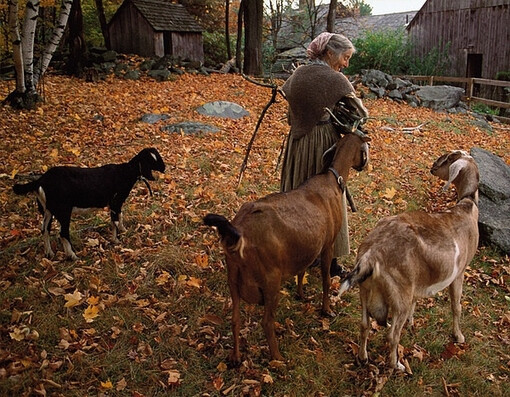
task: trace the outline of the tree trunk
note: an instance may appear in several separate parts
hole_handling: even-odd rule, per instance
[[[14,91],[10,93],[2,103],[9,103],[13,108],[20,109],[34,109],[39,98],[34,88],[27,91],[24,68],[22,44],[18,23],[18,0],[9,0],[9,24],[11,35],[11,43],[13,47],[13,56],[16,75],[16,86]]]
[[[236,46],[236,67],[239,71],[242,70],[242,56],[241,54],[242,44],[243,19],[246,0],[241,0],[238,13],[237,31]]]
[[[330,0],[329,8],[327,18],[327,26],[326,28],[327,32],[335,33],[335,24],[336,14],[337,0]]]
[[[86,50],[83,26],[83,17],[81,5],[81,0],[73,0],[69,18],[69,34],[68,38],[69,52],[69,57],[66,66],[67,73],[78,77],[82,74],[84,59],[84,55]]]
[[[40,63],[40,67],[35,69],[34,78],[34,86],[37,86],[37,84],[47,69],[54,53],[61,39],[65,29],[69,16],[73,0],[62,0],[60,12],[57,22],[52,33],[52,35],[45,49]]]
[[[105,44],[105,46],[109,51],[111,48],[111,46],[107,22],[104,9],[103,0],[95,0],[96,7],[100,24]]]
[[[24,77],[24,68],[22,50],[22,44],[19,31],[18,20],[18,0],[9,0],[9,24],[11,35],[11,43],[13,47],[13,55],[16,74],[16,85],[15,92],[21,94],[25,93],[26,89]]]
[[[38,11],[38,0],[29,0],[26,12],[29,17],[25,17],[25,22],[22,35],[23,39],[26,43],[26,47],[24,50],[18,24],[18,0],[9,0],[9,24],[11,41],[13,48],[13,57],[16,74],[16,87],[14,91],[9,94],[3,103],[7,103],[18,109],[33,109],[41,99],[37,92],[37,85],[40,79],[45,72],[58,45],[62,36],[68,20],[70,8],[72,4],[72,0],[62,0],[59,17],[56,23],[50,40],[37,66],[34,60],[34,42],[37,23]],[[27,64],[28,73],[24,70]]]
[[[262,37],[263,15],[263,0],[250,0],[246,2],[244,11],[245,21],[245,39],[244,62],[243,72],[248,75],[260,76],[263,74],[262,61]]]
[[[34,66],[34,45],[36,29],[39,11],[40,1],[38,0],[28,0],[26,6],[25,14],[23,26],[22,50],[24,69],[24,76],[26,88],[27,91],[35,90],[33,78]]]
[[[229,20],[230,4],[230,0],[226,0],[225,15],[225,34],[226,44],[227,54],[227,58],[229,61],[232,57],[230,41],[229,26]]]

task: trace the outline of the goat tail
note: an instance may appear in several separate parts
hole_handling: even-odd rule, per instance
[[[362,256],[357,261],[355,268],[349,273],[347,275],[343,282],[341,283],[339,291],[338,296],[340,296],[352,287],[362,283],[366,280],[371,277],[377,277],[379,273],[379,263],[375,257],[371,255],[367,252]]]
[[[13,185],[13,190],[15,194],[19,195],[23,195],[36,191],[39,187],[40,185],[38,180],[34,181],[33,181],[26,184],[17,184]]]
[[[204,224],[208,226],[212,226],[216,227],[221,238],[222,243],[227,250],[231,252],[238,252],[242,259],[243,255],[244,240],[240,232],[223,216],[215,214],[208,214],[203,218]]]

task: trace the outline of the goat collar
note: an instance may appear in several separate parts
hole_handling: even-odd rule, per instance
[[[153,197],[153,193],[152,191],[149,183],[147,179],[144,177],[140,175],[138,179],[139,180],[143,181],[146,185],[149,191],[151,197],[152,195]]]
[[[142,167],[140,162],[139,164],[139,168],[140,174],[137,179],[143,181],[146,185],[149,191],[151,197],[153,196],[153,192],[152,191],[149,183],[147,179],[142,174]]]
[[[339,186],[343,194],[344,190],[345,192],[346,186],[342,176],[338,174],[338,173],[333,167],[329,167],[328,170],[329,171],[334,175]]]

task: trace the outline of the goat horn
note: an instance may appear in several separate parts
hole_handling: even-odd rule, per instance
[[[323,108],[328,112],[335,122],[349,130],[350,130],[350,132],[356,135],[362,139],[366,139],[369,138],[367,134],[364,133],[357,128],[362,120],[357,120],[352,127],[353,128],[350,128],[340,121],[338,119],[332,111],[327,107]]]

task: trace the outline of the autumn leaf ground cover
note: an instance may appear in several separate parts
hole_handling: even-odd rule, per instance
[[[0,395],[86,396],[90,395],[149,396],[162,395],[205,396],[272,395],[276,396],[441,395],[508,395],[510,355],[509,343],[510,309],[510,259],[483,245],[466,273],[461,324],[467,343],[456,345],[450,342],[451,316],[447,292],[418,302],[414,329],[405,329],[401,340],[403,356],[414,374],[398,374],[386,368],[385,330],[374,325],[369,341],[370,364],[360,366],[356,361],[360,308],[357,288],[334,302],[335,318],[322,318],[319,313],[321,288],[318,269],[310,269],[305,287],[309,302],[295,300],[296,285],[292,279],[284,285],[277,315],[280,348],[287,362],[269,362],[267,345],[260,325],[262,310],[256,306],[242,304],[243,364],[233,369],[226,360],[232,344],[230,328],[231,303],[226,280],[226,268],[215,231],[200,224],[202,216],[211,211],[232,217],[242,203],[278,190],[278,159],[287,128],[283,101],[271,107],[259,130],[241,186],[236,189],[239,169],[259,115],[270,97],[269,89],[253,85],[238,76],[202,76],[187,74],[172,82],[128,81],[112,78],[96,84],[60,76],[47,76],[43,85],[46,102],[35,112],[20,112],[2,107],[0,130]],[[441,184],[428,171],[435,158],[449,150],[482,147],[510,161],[509,130],[495,124],[492,132],[471,125],[471,116],[446,115],[385,100],[364,101],[373,118],[365,126],[371,137],[371,168],[361,173],[352,171],[349,185],[359,211],[349,214],[353,253],[344,262],[351,268],[359,242],[381,217],[413,209],[441,211],[455,202],[455,191],[441,192]],[[12,185],[57,164],[90,166],[127,161],[143,147],[157,147],[168,167],[152,185],[152,198],[143,182],[136,184],[123,208],[127,230],[118,246],[110,242],[109,216],[105,210],[72,217],[71,236],[79,261],[66,261],[54,227],[52,242],[56,255],[52,260],[44,258],[40,227],[41,220],[32,197],[14,196]],[[194,109],[213,100],[230,100],[249,110],[250,116],[235,121],[201,116]],[[221,132],[193,135],[163,132],[160,126],[189,119],[219,126]],[[165,113],[171,118],[153,125],[139,122],[144,113]],[[9,82],[0,82],[0,97],[5,97],[15,86]],[[421,128],[409,131],[403,129],[423,124]],[[332,288],[338,289],[339,281],[336,277]]]

